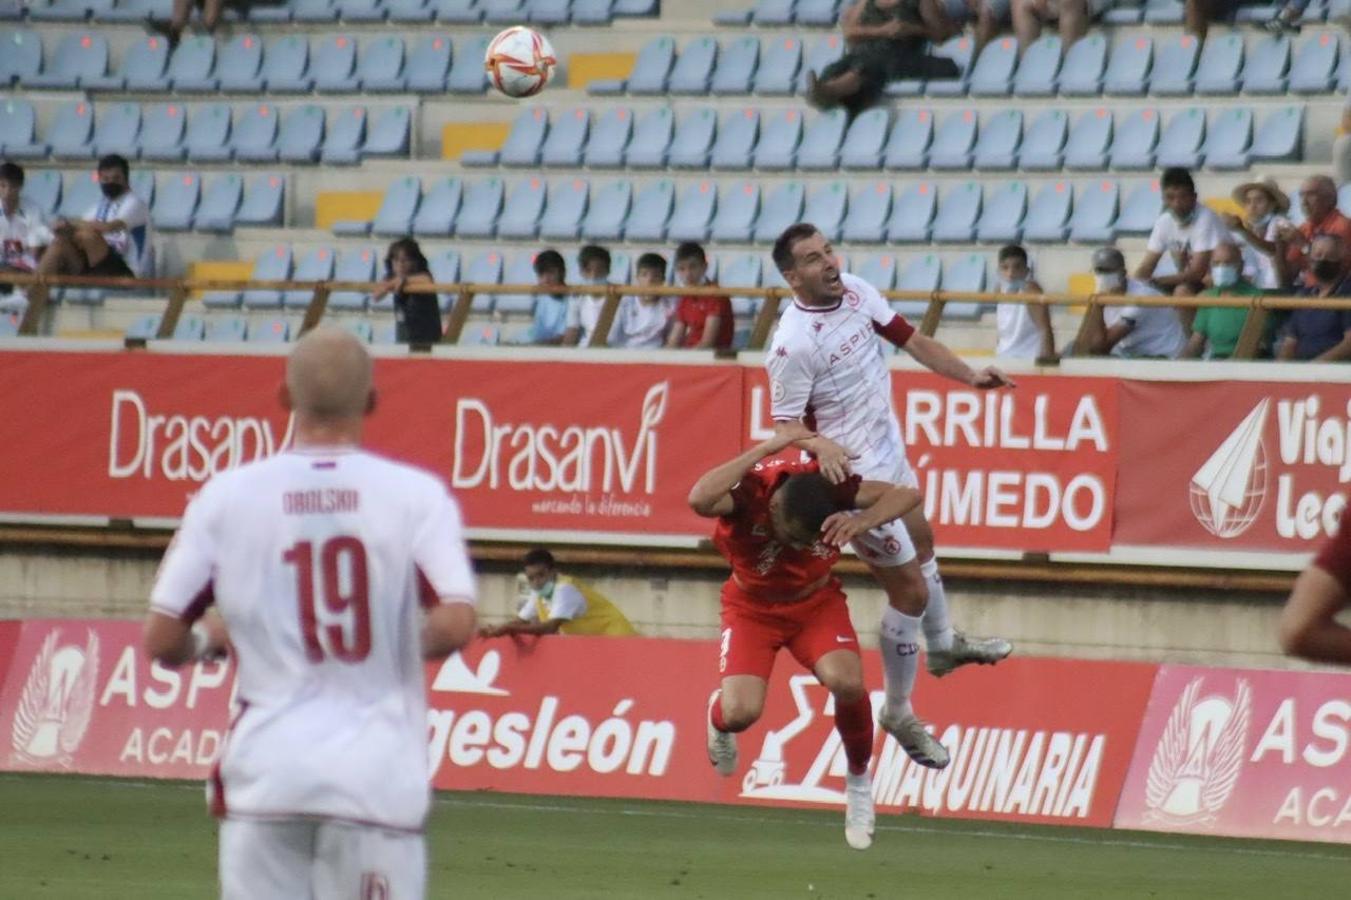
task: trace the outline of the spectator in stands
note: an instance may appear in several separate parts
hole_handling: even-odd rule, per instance
[[[1342,109],[1340,121],[1333,147],[1333,162],[1336,170],[1337,184],[1345,184],[1351,181],[1351,92],[1348,93]]]
[[[52,242],[53,236],[38,210],[24,208],[21,195],[25,179],[24,170],[14,162],[0,163],[0,276],[5,272],[32,274],[37,268],[37,261],[43,249]],[[27,293],[24,287],[0,282],[0,312],[23,314],[27,307]]]
[[[1186,336],[1175,310],[1169,307],[1140,305],[1107,307],[1092,304],[1085,316],[1078,352],[1087,355],[1111,355],[1123,358],[1177,358],[1186,344]],[[1128,279],[1124,256],[1115,247],[1104,247],[1094,252],[1095,294],[1142,296],[1160,296],[1159,292],[1148,283],[1135,279]]]
[[[1306,220],[1296,228],[1292,224],[1278,230],[1278,252],[1285,258],[1288,277],[1293,285],[1311,286],[1313,282],[1308,273],[1309,263],[1307,256],[1310,245],[1318,236],[1329,235],[1336,237],[1342,245],[1351,245],[1351,221],[1337,209],[1338,197],[1335,183],[1326,175],[1315,175],[1306,179],[1300,187],[1300,200]]]
[[[855,0],[842,14],[840,24],[848,49],[842,58],[826,67],[819,75],[808,72],[807,100],[820,109],[843,105],[856,113],[876,103],[882,96],[888,82],[907,78],[948,79],[959,77],[960,70],[953,60],[927,53],[926,42],[940,42],[946,37],[937,8],[938,0]]]
[[[1243,242],[1241,248],[1244,259],[1244,270],[1258,288],[1269,291],[1281,290],[1287,283],[1284,258],[1276,251],[1280,230],[1291,225],[1285,214],[1289,208],[1289,199],[1271,177],[1266,178],[1240,185],[1232,193],[1233,200],[1244,208],[1243,218],[1230,214],[1222,214],[1221,219],[1234,238]]]
[[[575,301],[573,297],[561,293],[536,295],[532,324],[524,339],[524,343],[547,346],[556,346],[562,343],[566,326],[569,306]],[[534,270],[537,277],[537,284],[542,287],[557,288],[566,286],[566,264],[561,254],[552,248],[539,252],[534,261]]]
[[[396,328],[396,340],[401,343],[428,345],[440,342],[443,335],[441,314],[438,295],[431,293],[407,293],[404,289],[410,284],[430,284],[434,282],[428,263],[417,242],[411,238],[403,238],[395,241],[389,246],[385,260],[385,279],[371,300],[377,301],[392,293]]]
[[[1006,358],[1031,360],[1055,358],[1055,344],[1049,308],[1040,304],[999,303],[997,307],[997,338],[996,356]],[[1026,250],[1018,245],[1008,245],[999,250],[997,292],[1001,294],[1040,294],[1044,291],[1031,275]]]
[[[621,302],[611,334],[610,345],[628,348],[659,348],[664,345],[672,317],[673,305],[668,297],[628,295]],[[667,265],[664,257],[655,253],[644,253],[636,262],[636,285],[658,287],[665,283]]]
[[[1351,359],[1351,300],[1344,309],[1297,309],[1292,311],[1281,332],[1276,355],[1277,359],[1327,362]],[[1346,276],[1346,244],[1335,235],[1325,234],[1314,237],[1309,253],[1309,283],[1298,290],[1299,295],[1311,297],[1351,297],[1351,280]]]
[[[1153,285],[1158,291],[1175,296],[1192,296],[1200,291],[1209,272],[1211,252],[1224,238],[1223,225],[1215,213],[1199,202],[1192,177],[1185,168],[1170,168],[1164,171],[1160,180],[1165,210],[1159,216],[1148,239],[1147,252],[1136,269],[1135,278]],[[1156,276],[1157,266],[1165,253],[1170,254],[1177,274]],[[1188,327],[1195,310],[1181,307],[1177,313]]]
[[[1270,19],[1263,23],[1263,28],[1272,34],[1297,33],[1300,29],[1300,21],[1311,0],[1287,0]]]
[[[187,29],[192,10],[194,6],[201,10],[201,27],[208,33],[214,33],[219,23],[224,4],[222,0],[173,0],[171,19],[167,22],[152,22],[150,30],[162,35],[168,40],[171,52],[179,44],[183,32]]]
[[[1198,310],[1194,319],[1189,340],[1182,354],[1183,358],[1228,359],[1233,355],[1250,310],[1250,298],[1264,294],[1259,287],[1243,276],[1243,256],[1237,245],[1226,242],[1219,245],[1212,254],[1211,273],[1212,287],[1203,292],[1203,296],[1214,297],[1231,296],[1243,299],[1242,304],[1231,307],[1204,307]]]
[[[1011,24],[1009,4],[1008,0],[944,0],[936,5],[934,34],[930,38],[931,42],[937,43],[955,37],[970,26],[973,33],[972,59],[977,58],[984,47],[998,35],[1009,30]],[[927,11],[927,5],[921,5],[921,15]]]
[[[57,219],[52,228],[54,239],[39,261],[37,271],[44,275],[78,275],[135,278],[152,275],[153,235],[148,208],[144,201],[132,192],[129,185],[129,164],[124,157],[114,154],[102,157],[97,163],[97,173],[104,199],[89,210],[83,220],[72,221]]]
[[[733,313],[729,296],[695,296],[687,295],[680,297],[675,310],[673,323],[667,341],[667,347],[701,349],[726,349],[732,346],[734,331]],[[708,263],[703,248],[695,242],[686,242],[678,245],[675,256],[676,273],[681,285],[688,287],[708,286],[714,283],[707,278]]]
[[[625,636],[637,633],[630,622],[617,607],[595,589],[579,579],[558,573],[554,556],[546,549],[536,548],[528,552],[524,559],[524,579],[528,587],[528,592],[515,619],[502,625],[481,627],[481,637],[493,637],[526,634],[533,635],[551,634]]]
[[[1043,27],[1057,22],[1062,43],[1062,52],[1068,51],[1069,47],[1088,32],[1089,24],[1111,5],[1107,0],[1012,0],[1012,24],[1019,43],[1020,50],[1024,51],[1041,36]]]
[[[605,295],[580,295],[572,298],[567,309],[567,315],[562,344],[566,346],[588,346],[600,317],[606,301]],[[583,283],[590,285],[608,285],[612,263],[611,254],[606,248],[593,244],[582,247],[577,256]]]

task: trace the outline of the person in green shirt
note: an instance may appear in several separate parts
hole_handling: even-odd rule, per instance
[[[1215,297],[1231,296],[1245,298],[1240,305],[1229,307],[1205,307],[1198,310],[1192,326],[1190,337],[1180,358],[1226,359],[1232,356],[1249,313],[1250,303],[1246,298],[1263,295],[1263,291],[1243,276],[1241,250],[1233,243],[1222,243],[1216,247],[1212,255],[1210,270],[1212,287],[1202,292],[1202,296]]]

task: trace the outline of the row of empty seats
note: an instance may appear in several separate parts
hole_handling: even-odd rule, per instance
[[[272,24],[291,22],[306,23],[359,22],[425,22],[433,19],[454,24],[515,24],[524,23],[608,25],[615,17],[652,16],[659,10],[659,0],[297,0],[285,2],[260,3],[230,10],[229,18]],[[16,0],[0,0],[0,18],[17,19],[26,14],[33,21],[66,21],[137,22],[168,19],[172,11],[172,0],[54,0],[26,3]]]
[[[897,116],[888,108],[873,108],[851,120],[842,109],[807,118],[797,108],[763,114],[755,108],[730,110],[720,120],[712,109],[693,110],[678,121],[672,108],[662,107],[639,114],[621,105],[597,114],[583,108],[561,110],[551,118],[546,107],[538,106],[520,112],[500,151],[472,151],[461,157],[465,166],[630,168],[634,169],[811,170],[879,170],[962,169],[1048,171],[1062,168],[1144,170],[1161,164],[1243,170],[1252,164],[1295,161],[1301,157],[1304,110],[1295,106],[1274,108],[1256,125],[1251,108],[1229,106],[1213,113],[1208,127],[1206,111],[1198,106],[1175,111],[1164,126],[1161,113],[1151,108],[1117,112],[1101,107],[1084,111],[1072,122],[1067,111],[1051,107],[1027,122],[1023,110],[1010,109],[988,114],[982,122],[973,110],[953,111],[938,125],[931,110],[907,108]]]
[[[1021,55],[1017,40],[1008,36],[989,43],[973,63],[973,39],[960,35],[937,48],[934,53],[954,59],[963,70],[959,78],[928,81],[898,81],[889,90],[893,95],[972,96],[1135,96],[1230,95],[1239,94],[1325,93],[1351,84],[1351,59],[1339,34],[1322,30],[1293,42],[1287,35],[1259,37],[1249,48],[1240,34],[1216,34],[1203,44],[1192,35],[1176,34],[1156,38],[1139,34],[1125,34],[1113,45],[1104,34],[1092,34],[1076,42],[1065,52],[1059,35],[1037,39]],[[806,69],[818,71],[844,51],[840,35],[827,35],[805,56],[803,41],[794,37],[759,38],[749,35],[718,41],[708,36],[687,41],[678,54],[671,38],[655,38],[640,51],[629,79],[592,84],[595,93],[726,95],[787,93],[804,87]]]
[[[411,111],[406,107],[388,107],[376,114],[360,106],[326,109],[313,103],[282,109],[272,103],[249,106],[236,113],[228,104],[216,103],[194,105],[115,102],[95,104],[76,100],[60,107],[41,141],[37,139],[35,110],[27,100],[0,100],[0,154],[17,159],[87,159],[115,152],[133,160],[214,162],[303,163],[355,164],[368,157],[407,157],[410,149]]]

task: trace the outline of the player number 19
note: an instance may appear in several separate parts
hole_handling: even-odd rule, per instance
[[[367,557],[364,545],[357,537],[343,535],[334,537],[322,543],[319,548],[320,589],[316,598],[315,583],[315,547],[311,541],[299,541],[283,554],[283,561],[296,567],[298,608],[303,640],[307,657],[314,664],[325,660],[324,643],[328,646],[331,656],[344,663],[360,663],[370,654],[371,635]],[[325,641],[321,642],[320,618],[324,620],[322,631]],[[347,574],[344,585],[343,569]]]

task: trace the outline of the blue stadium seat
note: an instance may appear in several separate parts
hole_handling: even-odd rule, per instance
[[[934,253],[913,256],[896,277],[896,290],[931,293],[939,289],[942,278],[942,260]],[[928,300],[896,300],[891,303],[893,310],[902,315],[917,319],[923,316],[929,304]]]
[[[315,90],[327,93],[343,93],[355,91],[359,86],[356,70],[357,41],[350,35],[341,34],[324,38],[315,50],[309,73],[313,77]]]
[[[881,167],[890,125],[890,111],[883,106],[864,111],[856,116],[850,124],[843,143],[840,164],[842,168],[849,170],[875,170]]]
[[[550,130],[543,144],[541,152],[541,161],[545,166],[574,167],[582,164],[582,149],[586,144],[590,131],[591,117],[589,111],[580,107],[561,111],[554,116]]]
[[[761,254],[755,253],[742,253],[729,256],[721,260],[718,284],[731,288],[744,288],[759,287],[762,281],[763,261]],[[733,296],[731,302],[734,316],[743,318],[754,314],[760,306],[761,298]]]
[[[1149,91],[1156,96],[1182,96],[1191,94],[1200,50],[1200,42],[1191,34],[1181,34],[1160,38],[1156,50],[1156,56],[1150,78]]]
[[[246,340],[247,326],[246,321],[243,317],[235,315],[227,316],[214,316],[206,321],[203,340],[213,343],[242,343]]]
[[[365,107],[356,106],[331,109],[326,124],[320,158],[323,163],[330,165],[355,165],[360,161],[362,145],[366,136],[367,113]]]
[[[1251,162],[1290,162],[1297,161],[1302,158],[1304,115],[1303,107],[1288,106],[1274,110],[1268,114],[1257,131],[1251,150]]]
[[[338,17],[338,10],[335,0],[290,0],[292,20],[298,23],[306,23],[325,24],[335,22]]]
[[[324,135],[325,122],[323,108],[313,104],[308,104],[291,109],[284,118],[280,127],[277,142],[278,155],[281,161],[295,163],[310,163],[318,159]]]
[[[571,11],[571,0],[530,0],[528,7],[528,18],[530,22],[540,24],[557,25],[569,23]]]
[[[1340,39],[1336,33],[1321,32],[1311,35],[1302,41],[1291,63],[1288,87],[1291,92],[1299,94],[1325,93],[1332,90],[1336,80],[1340,52]]]
[[[130,179],[130,189],[148,206],[153,208],[155,200],[155,173],[149,170],[139,168],[132,171]]]
[[[290,324],[286,319],[277,317],[260,320],[255,320],[251,322],[246,335],[245,342],[252,344],[284,344],[290,340]]]
[[[797,0],[756,0],[751,10],[750,17],[754,24],[766,27],[782,27],[792,23]]]
[[[367,38],[362,44],[357,71],[357,79],[361,90],[370,93],[395,93],[404,91],[407,85],[405,73],[405,46],[402,38],[395,36]]]
[[[404,105],[384,109],[370,126],[361,153],[362,157],[406,157],[409,152],[411,137],[411,116],[410,109]]]
[[[12,29],[0,34],[0,48],[4,48],[0,55],[0,86],[6,87],[16,82],[25,84],[38,75],[42,67],[43,49],[41,39],[36,32],[28,29]]]
[[[860,258],[856,256],[851,268],[853,274],[882,291],[894,290],[897,274],[896,257],[888,253],[881,254],[870,254]]]
[[[1144,12],[1144,21],[1149,24],[1156,25],[1177,25],[1183,23],[1184,7],[1182,0],[1146,0]]]
[[[575,240],[580,234],[582,219],[587,210],[590,192],[589,182],[580,176],[556,182],[549,186],[546,206],[539,218],[539,236],[544,239],[555,240]]]
[[[28,5],[28,17],[35,22],[84,22],[89,16],[89,5],[88,0],[48,0],[48,2],[33,2]],[[105,5],[112,5],[105,0]]]
[[[830,241],[838,241],[841,237],[849,199],[847,185],[842,181],[831,181],[814,186],[807,194],[803,219],[813,223]]]
[[[1153,62],[1153,43],[1150,38],[1140,35],[1133,35],[1124,38],[1118,42],[1112,52],[1103,80],[1103,90],[1106,94],[1116,96],[1142,96],[1146,91],[1146,86]]]
[[[1244,93],[1259,95],[1272,95],[1285,93],[1289,77],[1292,53],[1291,40],[1285,35],[1262,37],[1253,46],[1242,72],[1242,86]]]
[[[943,268],[941,287],[943,291],[974,293],[985,292],[987,284],[987,262],[984,255],[972,253],[962,255],[946,262]],[[975,320],[979,318],[981,311],[981,304],[977,302],[957,301],[948,301],[943,310],[943,319]]]
[[[822,37],[814,44],[806,56],[805,63],[799,73],[798,92],[805,91],[807,73],[811,72],[818,75],[828,66],[843,56],[845,49],[845,44],[840,34],[832,33]]]
[[[253,176],[246,185],[245,194],[235,219],[235,226],[274,227],[282,225],[285,200],[285,177],[276,173],[264,173]]]
[[[1095,33],[1084,36],[1069,47],[1060,70],[1057,84],[1060,94],[1066,96],[1097,96],[1101,91],[1107,63],[1108,44],[1103,34]]]
[[[1120,212],[1114,230],[1117,237],[1128,236],[1143,236],[1149,234],[1163,208],[1159,180],[1153,179],[1130,190],[1121,206]]]
[[[46,135],[50,148],[50,154],[58,159],[85,159],[92,155],[91,141],[93,132],[94,116],[93,106],[84,100],[66,103],[58,109],[55,119]]]
[[[583,163],[590,168],[617,168],[623,166],[626,150],[633,135],[633,111],[625,107],[612,107],[601,113],[595,124],[583,155]],[[665,113],[666,119],[672,118],[668,108],[662,108],[649,114]]]
[[[446,249],[432,255],[428,262],[434,282],[444,284],[454,284],[460,280],[460,264],[461,260],[459,252],[453,249]],[[476,295],[470,309],[487,312],[491,309],[491,297],[487,295]],[[438,294],[439,305],[443,312],[449,309],[453,296],[446,294]],[[392,298],[387,298],[387,302],[392,306]]]
[[[1159,114],[1153,109],[1142,109],[1129,114],[1116,129],[1110,152],[1110,161],[1112,168],[1126,170],[1147,170],[1153,168],[1160,132]]]
[[[676,49],[674,39],[664,36],[652,40],[641,48],[636,58],[633,70],[624,85],[630,94],[639,95],[658,95],[665,94],[676,62]]]
[[[582,25],[609,25],[613,17],[613,0],[573,0],[571,12],[573,24]]]
[[[100,12],[97,19],[102,22],[121,22],[137,24],[143,24],[152,19],[164,20],[171,10],[171,3],[166,4],[161,0],[121,0],[110,7]]]
[[[408,234],[421,197],[421,187],[416,176],[403,176],[392,181],[387,188],[373,221],[341,220],[333,223],[332,232],[340,235],[363,236],[371,232],[383,236],[400,237]]]
[[[94,89],[115,89],[122,87],[129,91],[166,91],[169,87],[166,75],[168,59],[168,41],[162,37],[152,36],[139,40],[125,51],[119,75],[111,77],[111,83],[106,79],[90,79],[82,86]]]
[[[685,115],[677,125],[666,158],[666,164],[675,168],[703,169],[708,167],[710,154],[718,131],[716,112],[707,108],[700,108]],[[634,154],[631,147],[630,158]]]
[[[383,22],[388,14],[386,8],[381,0],[336,0],[335,7],[338,13],[338,17],[345,23],[374,23]]]
[[[136,158],[139,154],[139,139],[141,128],[141,109],[138,103],[104,103],[100,105],[91,145],[93,155],[119,154],[130,159]]]
[[[74,89],[84,81],[106,75],[108,63],[108,43],[103,35],[95,32],[81,31],[68,34],[61,40],[42,73],[26,75],[22,79],[23,88]],[[0,64],[0,84],[9,84],[3,73],[6,66]],[[7,54],[14,46],[0,39],[0,44]]]
[[[448,75],[451,65],[452,43],[449,37],[442,35],[431,35],[424,38],[414,49],[409,57],[406,72],[406,86],[409,91],[421,93],[439,93],[445,89]]]
[[[1043,185],[1032,199],[1023,222],[1022,237],[1023,241],[1056,243],[1063,242],[1068,231],[1068,224],[1071,216],[1072,190],[1069,184],[1063,181],[1055,181]]]
[[[62,181],[60,172],[52,169],[25,172],[25,181],[22,193],[22,201],[25,206],[37,209],[44,217],[49,218],[54,216],[61,199]],[[3,107],[0,107],[0,126],[3,126]],[[0,127],[0,134],[4,129]]]
[[[1020,239],[1023,219],[1027,211],[1028,194],[1026,182],[1014,181],[992,188],[988,201],[984,203],[975,227],[975,239],[982,242],[1015,243]],[[940,210],[940,225],[944,226],[942,210]]]
[[[1044,97],[1054,95],[1062,60],[1062,43],[1059,36],[1049,35],[1040,38],[1030,44],[1024,53],[1013,82],[1013,93],[1020,97]]]
[[[225,104],[209,104],[195,107],[188,119],[184,144],[188,158],[193,161],[227,161],[232,157],[231,140],[232,129],[231,108]]]
[[[972,62],[973,42],[969,35],[961,35],[951,39],[934,50],[934,54],[952,59],[957,65],[961,73],[956,79],[935,80],[921,86],[915,93],[922,92],[932,96],[960,96],[966,93],[970,82]],[[903,92],[910,90],[918,82],[899,82]]]
[[[197,36],[182,41],[173,51],[169,61],[166,76],[172,90],[180,92],[212,92],[218,88],[218,79],[212,75],[216,65],[216,49],[214,39],[204,36]]]
[[[1201,154],[1208,168],[1218,170],[1238,170],[1247,169],[1251,161],[1251,150],[1253,135],[1253,114],[1250,108],[1227,108],[1220,111],[1210,126]]]
[[[339,253],[333,271],[333,280],[337,282],[372,282],[377,280],[376,272],[379,259],[377,252],[371,246],[361,248],[344,250]],[[365,310],[369,293],[357,290],[336,290],[330,293],[327,307],[337,310]]]
[[[536,276],[532,268],[536,253],[519,253],[508,263],[504,262],[505,270],[499,281],[503,284],[536,284]],[[504,315],[527,315],[532,312],[536,303],[536,294],[508,294],[500,293],[489,296],[489,301],[495,311]],[[475,260],[471,266],[479,261]]]
[[[764,171],[792,169],[803,134],[803,114],[797,109],[787,109],[776,113],[765,120],[761,136],[755,148],[752,159],[754,168]]]
[[[930,182],[917,182],[909,185],[893,200],[890,219],[887,226],[887,237],[890,242],[912,243],[929,241],[936,213],[938,193],[936,184]]]
[[[713,71],[718,55],[718,45],[712,37],[697,37],[687,43],[681,51],[671,72],[667,88],[668,93],[678,95],[702,95],[708,93]]]
[[[1201,148],[1206,135],[1206,116],[1203,109],[1192,107],[1175,112],[1160,138],[1155,163],[1160,167],[1182,166],[1188,169],[1200,166],[1202,156]],[[1251,122],[1249,113],[1249,128]]]
[[[782,183],[772,190],[760,208],[751,233],[755,241],[769,243],[774,241],[786,227],[804,219],[803,212],[805,189],[800,181]],[[725,239],[744,241],[748,235],[742,231],[731,234]],[[719,222],[715,222],[714,238],[718,237]],[[723,209],[733,206],[729,202]]]
[[[680,192],[668,222],[666,237],[668,241],[705,241],[708,237],[710,224],[719,201],[719,192],[716,183],[706,180],[688,185]],[[641,195],[630,216],[625,238],[629,240],[653,240],[644,228],[639,228],[635,234],[635,223],[641,221],[638,214],[642,199]]]
[[[335,251],[328,247],[321,247],[310,251],[300,258],[291,277],[296,281],[332,281],[335,261]],[[304,308],[311,302],[313,290],[305,289],[282,291],[282,305],[286,308]],[[246,308],[251,305],[247,295],[243,301]]]
[[[638,120],[631,140],[623,150],[622,162],[635,169],[652,169],[664,167],[667,163],[669,149],[672,143],[675,128],[673,110],[668,106],[662,106],[649,111]],[[618,166],[621,161],[614,161],[612,165]]]
[[[476,0],[432,0],[430,5],[435,8],[437,21],[454,24],[477,24],[483,20],[483,11]]]
[[[36,141],[36,113],[30,101],[12,96],[0,101],[0,151],[5,156],[12,159],[37,159],[47,156],[48,144]]]
[[[197,315],[181,315],[175,327],[171,339],[177,341],[194,341],[199,342],[203,340],[205,335],[206,321],[204,317]]]
[[[61,218],[74,219],[84,219],[99,202],[102,196],[97,173],[93,171],[81,171],[69,174],[69,179],[64,184],[58,214]]]
[[[970,169],[972,162],[972,155],[977,133],[977,118],[975,112],[968,108],[948,115],[936,132],[929,156],[929,164],[931,168],[943,170],[953,170]]]
[[[748,107],[742,110],[731,110],[725,114],[718,129],[711,155],[711,164],[715,169],[742,170],[750,168],[760,132],[760,114],[756,109]]]
[[[372,344],[374,333],[372,323],[367,319],[344,318],[339,324],[357,338],[361,344]]]
[[[660,15],[660,0],[614,0],[613,9],[613,17],[654,17]]]
[[[849,204],[849,214],[844,226],[843,239],[852,243],[883,243],[886,237],[887,222],[891,212],[893,197],[893,186],[885,180],[859,185],[854,191]]]
[[[803,45],[801,40],[795,37],[768,38],[754,78],[753,89],[756,94],[767,96],[785,96],[794,94],[803,62]]]
[[[243,179],[236,173],[226,173],[215,176],[203,194],[193,220],[194,230],[221,233],[230,233],[234,228],[236,215],[242,203],[243,191]]]
[[[1008,96],[1013,86],[1014,72],[1018,65],[1018,45],[1014,38],[1006,36],[995,40],[986,45],[972,70],[968,89],[971,96]]]
[[[896,118],[889,134],[883,160],[884,167],[889,170],[918,170],[927,168],[930,155],[930,147],[934,137],[934,116],[929,110],[904,109]]]
[[[255,262],[250,278],[254,280],[284,280],[289,278],[293,259],[291,248],[285,245],[278,245],[259,256]],[[204,305],[209,308],[225,308],[240,306],[241,294],[237,291],[215,291],[204,294],[203,299]],[[254,296],[253,305],[264,307],[280,307],[280,292],[264,289],[253,289],[246,293]]]
[[[436,14],[436,9],[425,0],[385,0],[384,7],[390,23],[420,23],[432,21]]]
[[[717,210],[711,223],[709,234],[711,240],[725,242],[749,242],[752,238],[754,225],[761,207],[761,188],[757,182],[740,181],[726,187],[721,194]]]
[[[260,76],[264,89],[269,92],[284,92],[307,93],[313,86],[313,77],[309,74],[310,52],[309,44],[304,38],[294,35],[273,38],[266,46]]]
[[[635,197],[624,226],[624,238],[630,241],[642,240],[659,241],[666,237],[667,224],[672,215],[675,193],[674,183],[668,179],[650,183],[640,189]],[[699,185],[689,185],[687,191],[698,191]]]
[[[1019,166],[1026,171],[1055,171],[1062,168],[1068,137],[1068,116],[1063,110],[1051,108],[1044,111],[1029,125],[1021,146],[1018,159]]]
[[[451,235],[463,200],[463,184],[460,178],[451,176],[440,179],[426,193],[424,199],[411,221],[411,233],[420,236],[434,236],[443,237]],[[403,235],[409,232],[406,228]]]
[[[500,152],[484,151],[473,151],[463,154],[462,165],[489,165],[499,162],[504,166],[521,167],[533,167],[539,164],[541,149],[549,127],[548,109],[542,105],[522,109],[514,121]]]
[[[938,211],[933,224],[933,241],[938,242],[966,243],[975,240],[975,227],[982,210],[982,189],[978,182],[965,182],[949,187],[940,199]]]
[[[1107,107],[1100,107],[1083,112],[1073,125],[1066,143],[1064,161],[1065,168],[1083,170],[1099,170],[1107,168],[1109,156],[1114,134],[1113,115]]]
[[[840,10],[840,0],[797,0],[795,12],[796,23],[804,26],[833,27],[837,22]]]
[[[743,95],[749,93],[759,62],[760,45],[758,38],[751,36],[743,36],[729,41],[717,55],[717,66],[709,82],[709,91],[715,95]]]
[[[1119,199],[1119,189],[1116,181],[1104,180],[1100,182],[1081,185],[1076,198],[1074,212],[1069,224],[1069,239],[1075,242],[1099,244],[1108,243],[1114,239]]]
[[[236,159],[253,162],[274,162],[278,159],[277,138],[279,127],[279,112],[276,106],[269,104],[259,104],[250,107],[242,113],[234,129],[231,143]]]
[[[1023,115],[1021,110],[1011,109],[998,112],[987,118],[980,130],[980,134],[974,149],[972,160],[975,169],[986,171],[1007,171],[1016,167],[1022,140]]]
[[[504,195],[504,184],[500,178],[491,177],[471,185],[464,196],[460,213],[456,221],[456,234],[460,237],[474,237],[489,238],[493,236],[497,219],[502,208]]]
[[[490,24],[513,25],[523,21],[527,16],[527,3],[523,0],[479,0],[479,6],[483,9],[485,22]]]
[[[152,221],[156,229],[164,231],[186,231],[192,228],[201,197],[201,177],[195,173],[174,173],[164,176],[157,188],[157,201],[152,210]]]
[[[621,180],[609,183],[597,189],[594,200],[590,205],[581,223],[580,233],[582,237],[588,240],[600,240],[617,241],[623,237],[624,225],[632,203],[633,186],[628,180]]]
[[[256,33],[233,36],[220,52],[217,65],[218,89],[227,92],[259,92],[263,89],[262,75],[263,69],[264,43]]]
[[[818,114],[803,134],[796,156],[797,167],[804,170],[835,170],[839,167],[841,149],[850,118],[844,109],[839,108]]]
[[[1232,33],[1224,35],[1211,35],[1205,42],[1196,71],[1195,89],[1198,94],[1214,96],[1230,96],[1239,93],[1244,59],[1244,42],[1240,35]]]

